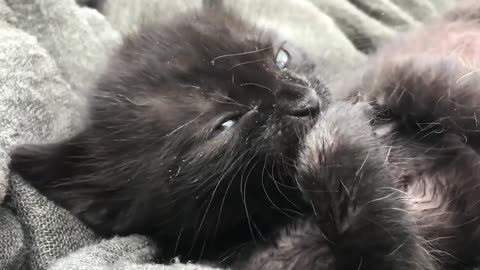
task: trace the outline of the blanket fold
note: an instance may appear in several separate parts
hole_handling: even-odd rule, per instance
[[[0,0],[0,203],[8,192],[8,198],[0,207],[0,269],[55,269],[141,270],[212,269],[206,266],[175,263],[168,265],[154,264],[156,251],[161,249],[142,236],[117,237],[110,239],[101,239],[67,211],[57,206],[39,193],[17,176],[10,173],[7,168],[9,152],[15,144],[30,142],[48,142],[62,139],[81,129],[86,95],[114,48],[120,44],[122,35],[130,30],[147,18],[165,18],[186,10],[201,7],[202,0],[171,1],[167,0],[107,0],[103,7],[105,16],[92,9],[78,6],[74,0]],[[368,52],[374,51],[376,47],[399,32],[418,26],[422,21],[433,17],[447,7],[452,1],[446,0],[282,0],[268,1],[246,0],[225,0],[229,6],[239,11],[246,19],[255,21],[259,26],[275,28],[304,50],[317,62],[321,63],[322,74],[326,79],[363,62]]]

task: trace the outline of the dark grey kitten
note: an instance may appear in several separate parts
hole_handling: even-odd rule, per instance
[[[418,255],[413,226],[404,213],[398,211],[390,213],[380,205],[401,208],[403,203],[394,199],[377,204],[372,202],[372,212],[364,212],[368,217],[348,231],[348,237],[340,236],[326,214],[341,216],[338,212],[326,212],[325,192],[317,194],[311,184],[332,179],[338,173],[344,173],[345,181],[351,181],[364,161],[363,152],[373,145],[359,145],[358,149],[344,148],[341,153],[349,167],[337,167],[334,174],[323,179],[313,179],[308,175],[298,176],[296,169],[300,146],[306,133],[315,125],[323,122],[347,126],[365,113],[358,107],[338,118],[335,105],[330,110],[330,94],[322,83],[311,73],[316,68],[303,53],[271,32],[255,29],[234,14],[219,7],[184,15],[167,24],[145,25],[138,33],[128,36],[93,90],[87,127],[75,136],[63,142],[45,145],[26,145],[18,147],[12,154],[11,168],[51,199],[71,211],[98,233],[107,236],[140,233],[150,236],[161,245],[160,261],[165,262],[178,255],[182,260],[208,262],[240,269],[313,269],[327,265],[343,269],[358,265],[360,258],[363,266],[375,269],[411,269],[412,263],[403,259]],[[304,243],[292,243],[294,249],[282,251],[282,235],[292,236],[298,231],[312,243],[320,242],[321,248],[303,251]],[[365,182],[374,187],[391,182],[382,164],[372,162],[363,166],[376,181]],[[376,237],[370,246],[349,245],[347,239],[367,232],[367,238]],[[313,238],[304,229],[325,228],[326,238]],[[375,200],[377,195],[362,191],[365,201]],[[381,227],[363,229],[378,217]],[[260,258],[270,250],[267,264]],[[321,121],[315,122],[319,114],[328,111]],[[390,227],[388,233],[377,228]],[[376,193],[389,194],[389,189]],[[422,258],[413,260],[423,264]]]
[[[380,138],[377,127],[380,117],[391,117],[400,130],[424,118],[409,118],[403,122],[405,112],[387,102],[381,103],[376,90],[388,91],[388,87],[374,87],[361,81],[351,81],[355,90],[366,89],[353,101],[332,100],[329,91],[312,73],[315,69],[302,52],[270,31],[258,31],[224,8],[213,8],[179,17],[168,24],[146,25],[137,33],[127,37],[93,90],[87,127],[67,141],[52,144],[19,146],[12,154],[11,168],[51,199],[71,211],[98,233],[107,236],[140,233],[150,236],[161,244],[160,262],[167,262],[177,255],[183,260],[206,262],[242,269],[435,269],[436,255],[429,248],[436,237],[426,238],[425,229],[417,225],[418,217],[411,214],[412,200],[408,192],[416,185],[398,181],[402,166],[417,172],[418,167],[395,160],[413,155],[424,146],[424,142],[406,132],[395,140],[389,136]],[[442,144],[450,136],[434,136],[425,143],[441,153],[450,149]],[[380,80],[387,79],[372,72],[373,68],[365,71]],[[400,147],[391,151],[395,141]],[[343,90],[351,92],[346,85]]]
[[[68,140],[52,144],[19,146],[12,154],[10,167],[49,198],[72,212],[98,233],[104,236],[138,233],[147,235],[158,241],[162,248],[159,257],[163,263],[178,255],[184,261],[209,261],[228,266],[240,256],[244,256],[250,248],[243,248],[255,242],[268,242],[272,231],[289,223],[308,207],[299,200],[301,194],[295,187],[294,177],[298,146],[303,136],[313,125],[317,115],[329,105],[329,95],[324,85],[310,73],[315,66],[306,59],[302,52],[272,32],[254,28],[222,6],[182,15],[166,23],[148,24],[126,38],[95,86],[90,97],[87,124],[83,130]]]
[[[425,269],[468,269],[478,264],[480,215],[480,171],[478,111],[480,107],[480,77],[477,70],[480,65],[480,4],[476,1],[460,1],[458,6],[439,19],[413,33],[407,34],[385,46],[363,68],[332,86],[333,104],[338,104],[337,100],[348,100],[360,104],[366,102],[372,106],[371,127],[360,117],[361,113],[348,114],[356,106],[341,108],[328,120],[329,110],[319,116],[317,125],[306,138],[299,161],[300,186],[305,186],[314,209],[321,209],[320,216],[328,218],[335,226],[325,228],[319,225],[317,235],[322,231],[326,236],[329,228],[340,234],[340,242],[334,242],[329,251],[334,254],[342,240],[354,247],[363,247],[365,251],[378,241],[378,237],[362,238],[372,230],[388,232],[393,238],[398,230],[395,225],[385,226],[387,220],[401,220],[388,217],[396,212],[403,212],[404,227],[410,235],[402,244],[402,248],[388,253]],[[351,252],[348,261],[357,260],[359,269],[372,269],[371,265],[365,268],[365,254],[353,258]],[[406,249],[417,253],[410,257],[398,257],[405,245],[412,245],[418,248]],[[327,195],[309,195],[308,190],[328,190]],[[331,256],[337,259],[336,270],[342,264],[345,257]],[[367,214],[375,209],[375,205],[384,210],[374,215]],[[358,222],[370,225],[358,231]],[[350,166],[358,170],[346,175]],[[368,195],[375,200],[367,201]],[[350,230],[356,231],[354,235],[349,234]],[[355,269],[351,266],[342,269]]]

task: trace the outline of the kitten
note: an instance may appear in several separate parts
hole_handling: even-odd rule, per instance
[[[149,24],[127,37],[92,91],[87,124],[83,130],[68,140],[52,144],[19,146],[11,155],[10,168],[55,202],[69,210],[98,233],[104,236],[138,233],[147,235],[158,241],[162,249],[161,259],[165,262],[176,256],[186,261],[208,261],[229,265],[237,248],[267,238],[270,232],[290,222],[305,206],[299,199],[300,193],[294,187],[295,162],[301,137],[313,126],[315,117],[329,105],[329,93],[317,76],[309,75],[315,66],[307,60],[302,52],[270,31],[257,29],[223,7],[216,7],[180,16],[165,24]]]
[[[166,25],[146,25],[139,32],[128,37],[95,87],[90,105],[89,123],[83,131],[67,141],[54,144],[21,146],[12,153],[11,167],[48,197],[70,210],[97,232],[105,236],[139,233],[149,235],[159,242],[163,251],[160,256],[164,262],[177,255],[184,260],[211,262],[239,269],[433,269],[438,267],[435,259],[447,253],[458,259],[464,252],[444,235],[470,218],[450,213],[441,207],[440,216],[411,214],[421,206],[413,202],[422,183],[415,176],[426,173],[446,173],[428,180],[444,179],[459,166],[471,166],[462,173],[470,177],[475,167],[466,159],[477,154],[455,138],[435,133],[426,140],[416,137],[416,124],[429,117],[408,114],[414,109],[420,111],[426,103],[414,104],[420,108],[397,107],[393,99],[381,99],[382,93],[389,91],[388,84],[372,84],[380,81],[417,83],[416,78],[426,77],[425,70],[405,74],[396,69],[385,77],[388,70],[376,62],[364,74],[373,81],[351,81],[354,90],[362,90],[357,98],[376,104],[373,109],[364,102],[345,102],[330,98],[331,92],[311,73],[315,68],[299,50],[268,31],[259,31],[224,9],[209,9],[201,13],[185,15]],[[372,129],[371,122],[378,108],[392,118],[387,124],[396,129],[383,135]],[[338,92],[351,92],[351,87],[343,86]],[[448,69],[436,74],[457,74]],[[424,159],[411,159],[420,152]],[[450,256],[443,256],[439,259],[443,264]],[[427,62],[443,69],[445,65]],[[441,195],[453,195],[449,189]],[[442,166],[445,171],[437,170],[435,166]]]
[[[326,199],[314,193],[305,201],[303,191],[310,190],[305,181],[297,182],[296,162],[303,137],[312,127],[321,128],[316,119],[323,112],[322,122],[340,125],[347,132],[352,121],[368,129],[367,122],[355,122],[363,114],[360,106],[340,117],[337,104],[330,107],[330,93],[313,72],[315,67],[302,52],[270,31],[259,31],[220,6],[193,14],[187,14],[166,25],[145,25],[139,32],[128,37],[97,84],[91,97],[88,124],[83,131],[66,141],[47,145],[24,145],[13,151],[10,167],[51,199],[71,211],[98,233],[105,236],[139,233],[147,235],[158,241],[162,249],[161,262],[167,262],[176,255],[185,261],[198,261],[230,266],[234,269],[321,269],[334,266],[331,255],[343,259],[334,261],[338,269],[356,268],[364,253],[368,255],[362,264],[373,269],[416,269],[426,263],[410,259],[417,254],[411,222],[398,211],[391,214],[381,209],[371,212],[386,214],[379,223],[393,227],[388,233],[374,229],[368,237],[375,235],[379,237],[366,251],[348,245],[348,237],[342,240],[343,246],[331,254],[332,241],[339,241],[331,231],[320,232],[319,227],[330,228],[320,209]],[[345,148],[346,174],[355,173],[365,158]],[[382,165],[368,164],[369,174],[379,178],[385,172]],[[300,241],[283,250],[277,249],[290,242],[296,233]],[[366,192],[362,200],[371,201],[377,197]],[[401,207],[401,202],[392,198],[391,206]],[[307,231],[329,238],[312,238]],[[303,239],[310,241],[313,249],[302,243]],[[355,229],[348,234],[356,235]]]
[[[419,237],[424,239],[422,244],[442,269],[463,269],[478,264],[480,213],[479,197],[480,193],[479,149],[480,129],[477,116],[480,108],[480,77],[477,70],[480,65],[478,49],[480,44],[480,3],[476,1],[459,1],[458,6],[436,21],[413,33],[408,34],[383,47],[360,72],[360,76],[352,76],[348,83],[340,82],[332,90],[337,99],[347,92],[353,98],[373,104],[376,116],[373,125],[381,142],[389,148],[387,161],[390,172],[394,174],[395,187],[404,193],[405,210],[415,222]]]
[[[335,85],[330,106],[320,114],[314,127],[305,137],[297,163],[298,174],[297,181],[305,201],[310,203],[313,213],[304,221],[287,228],[279,235],[274,244],[261,249],[244,263],[248,269],[470,269],[478,265],[480,214],[479,197],[480,191],[479,129],[477,114],[480,103],[479,55],[476,51],[480,44],[480,3],[465,1],[437,21],[416,32],[408,34],[382,48],[361,71]],[[338,100],[350,100],[347,104]]]

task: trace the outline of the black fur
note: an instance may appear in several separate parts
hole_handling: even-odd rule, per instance
[[[220,262],[223,258],[225,265],[237,246],[267,237],[272,230],[290,221],[304,206],[291,203],[300,193],[293,188],[294,162],[301,137],[313,125],[315,117],[328,106],[328,93],[321,82],[306,72],[314,67],[303,59],[302,53],[270,32],[261,32],[222,8],[213,8],[179,17],[165,25],[144,25],[138,32],[127,37],[96,85],[90,100],[88,123],[85,129],[67,141],[46,145],[22,145],[12,153],[11,169],[22,176],[45,195],[72,212],[97,232],[106,236],[139,233],[151,236],[161,244],[163,252],[160,256],[166,261],[177,255],[183,260]],[[286,69],[280,69],[273,62],[280,48],[287,49],[291,59]],[[238,120],[238,124],[229,130],[222,131],[220,125],[229,119]]]
[[[425,55],[424,48],[408,46],[416,39],[409,36],[386,47],[356,76],[334,88],[339,93],[355,94],[331,99],[327,90],[311,73],[315,69],[301,53],[270,32],[261,32],[225,10],[213,8],[197,14],[187,14],[166,25],[149,25],[127,38],[96,86],[91,99],[88,126],[70,140],[56,144],[19,146],[12,154],[11,168],[49,197],[74,213],[99,233],[105,235],[140,233],[153,237],[163,248],[160,257],[164,263],[176,255],[182,259],[228,265],[235,269],[459,269],[473,265],[478,243],[478,172],[478,130],[476,121],[478,75],[463,77],[469,70],[456,59],[437,53]],[[279,70],[272,61],[280,48],[287,48],[293,61],[286,70]],[[219,124],[228,119],[240,120],[236,126],[224,131],[218,129]],[[458,10],[445,17],[447,23],[459,20]],[[466,21],[473,22],[470,9]],[[428,199],[428,204],[419,203],[418,199]]]

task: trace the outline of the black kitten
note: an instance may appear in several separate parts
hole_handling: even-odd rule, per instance
[[[267,237],[271,231],[287,223],[305,206],[298,203],[299,193],[294,187],[294,162],[300,140],[313,124],[316,117],[328,104],[328,94],[321,81],[307,75],[314,68],[299,51],[270,32],[257,30],[221,7],[180,16],[166,25],[145,25],[138,32],[127,37],[96,85],[91,98],[88,123],[85,129],[67,141],[45,145],[22,145],[12,153],[10,167],[48,197],[72,212],[97,232],[106,236],[136,233],[150,235],[162,245],[161,257],[166,260],[178,255],[183,260],[223,261],[238,247]]]
[[[136,34],[129,36],[98,83],[91,99],[88,126],[70,140],[58,144],[21,146],[12,153],[11,168],[50,198],[71,211],[100,234],[106,235],[140,233],[153,237],[161,245],[163,262],[177,255],[184,260],[198,260],[230,265],[237,269],[428,269],[431,261],[418,243],[414,223],[402,210],[401,194],[393,189],[393,180],[385,165],[387,151],[375,140],[369,124],[370,108],[364,104],[330,103],[328,90],[312,74],[314,67],[300,52],[271,33],[252,28],[235,15],[220,9],[209,9],[201,13],[185,15],[166,25],[146,25]]]
[[[369,102],[375,107],[377,114],[375,124],[382,144],[389,147],[388,156],[389,171],[394,174],[395,188],[404,191],[406,209],[415,222],[419,237],[424,239],[422,245],[439,264],[442,269],[464,269],[477,264],[480,241],[479,229],[480,225],[480,167],[480,126],[478,122],[480,103],[480,77],[478,71],[480,64],[480,3],[476,1],[459,1],[459,5],[440,19],[413,33],[404,36],[381,49],[367,66],[362,67],[361,75],[335,88],[338,93],[351,93],[354,98]]]

